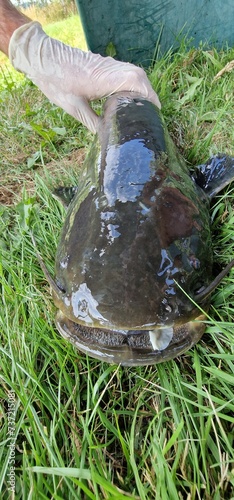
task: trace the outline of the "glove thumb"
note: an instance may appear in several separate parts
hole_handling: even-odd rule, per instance
[[[68,113],[73,115],[77,120],[83,123],[92,133],[96,133],[100,125],[101,119],[93,110],[89,104],[88,100],[83,97],[74,96],[74,103],[68,103],[68,105],[63,107]],[[69,104],[71,104],[71,109],[69,105]]]

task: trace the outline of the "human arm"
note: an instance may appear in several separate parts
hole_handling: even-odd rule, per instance
[[[50,100],[80,121],[94,133],[98,130],[100,119],[89,105],[89,101],[102,98],[119,91],[130,91],[139,92],[142,96],[147,98],[160,107],[159,101],[148,80],[144,70],[129,63],[125,63],[115,60],[110,57],[105,57],[68,46],[46,35],[39,23],[35,22],[29,22],[30,20],[17,11],[9,23],[9,30],[2,44],[0,37],[0,49],[8,54],[14,67],[28,76]],[[5,16],[7,11],[4,6],[11,5],[8,0],[0,0],[0,5]],[[0,17],[0,34],[1,32],[1,25],[6,27],[2,38],[7,30],[7,19]],[[17,16],[19,25],[16,30]]]
[[[30,19],[15,8],[9,0],[0,0],[0,49],[4,54],[8,56],[8,52],[10,40],[12,35],[16,29],[25,24],[31,21]]]

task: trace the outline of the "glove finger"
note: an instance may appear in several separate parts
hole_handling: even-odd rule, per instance
[[[101,120],[101,119],[93,110],[86,99],[81,97],[75,97],[74,102],[73,108],[73,112],[72,114],[69,110],[68,112],[73,115],[76,119],[83,123],[93,134],[97,133]]]
[[[95,134],[97,132],[101,119],[93,110],[90,106],[87,99],[75,95],[71,93],[62,92],[57,89],[52,84],[48,87],[47,83],[41,80],[35,78],[34,82],[49,99],[55,104],[60,107],[66,112],[85,125],[91,132]]]

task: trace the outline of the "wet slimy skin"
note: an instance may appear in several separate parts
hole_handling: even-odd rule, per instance
[[[212,280],[212,252],[209,207],[211,197],[234,178],[234,158],[221,156],[211,163],[198,167],[191,176],[183,160],[178,154],[169,136],[159,110],[150,102],[137,95],[122,93],[110,97],[106,102],[100,134],[95,139],[85,163],[78,187],[68,209],[56,256],[56,281],[53,294],[55,303],[59,310],[56,321],[60,333],[80,349],[96,358],[126,365],[152,364],[173,358],[188,349],[199,340],[204,331],[204,317],[194,303],[198,301],[204,311],[209,307],[209,293],[205,294]],[[222,178],[216,173],[218,160],[228,166]]]

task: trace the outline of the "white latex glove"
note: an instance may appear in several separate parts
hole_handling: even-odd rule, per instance
[[[151,86],[143,69],[131,64],[117,61],[110,57],[105,57],[68,46],[46,35],[41,26],[38,22],[32,22],[22,26],[15,30],[11,38],[9,48],[9,58],[15,68],[23,73],[38,86],[43,93],[54,103],[81,122],[94,133],[97,131],[100,119],[89,105],[89,101],[105,97],[119,91],[130,91],[137,92],[150,100],[160,108],[161,106],[158,98]]]

